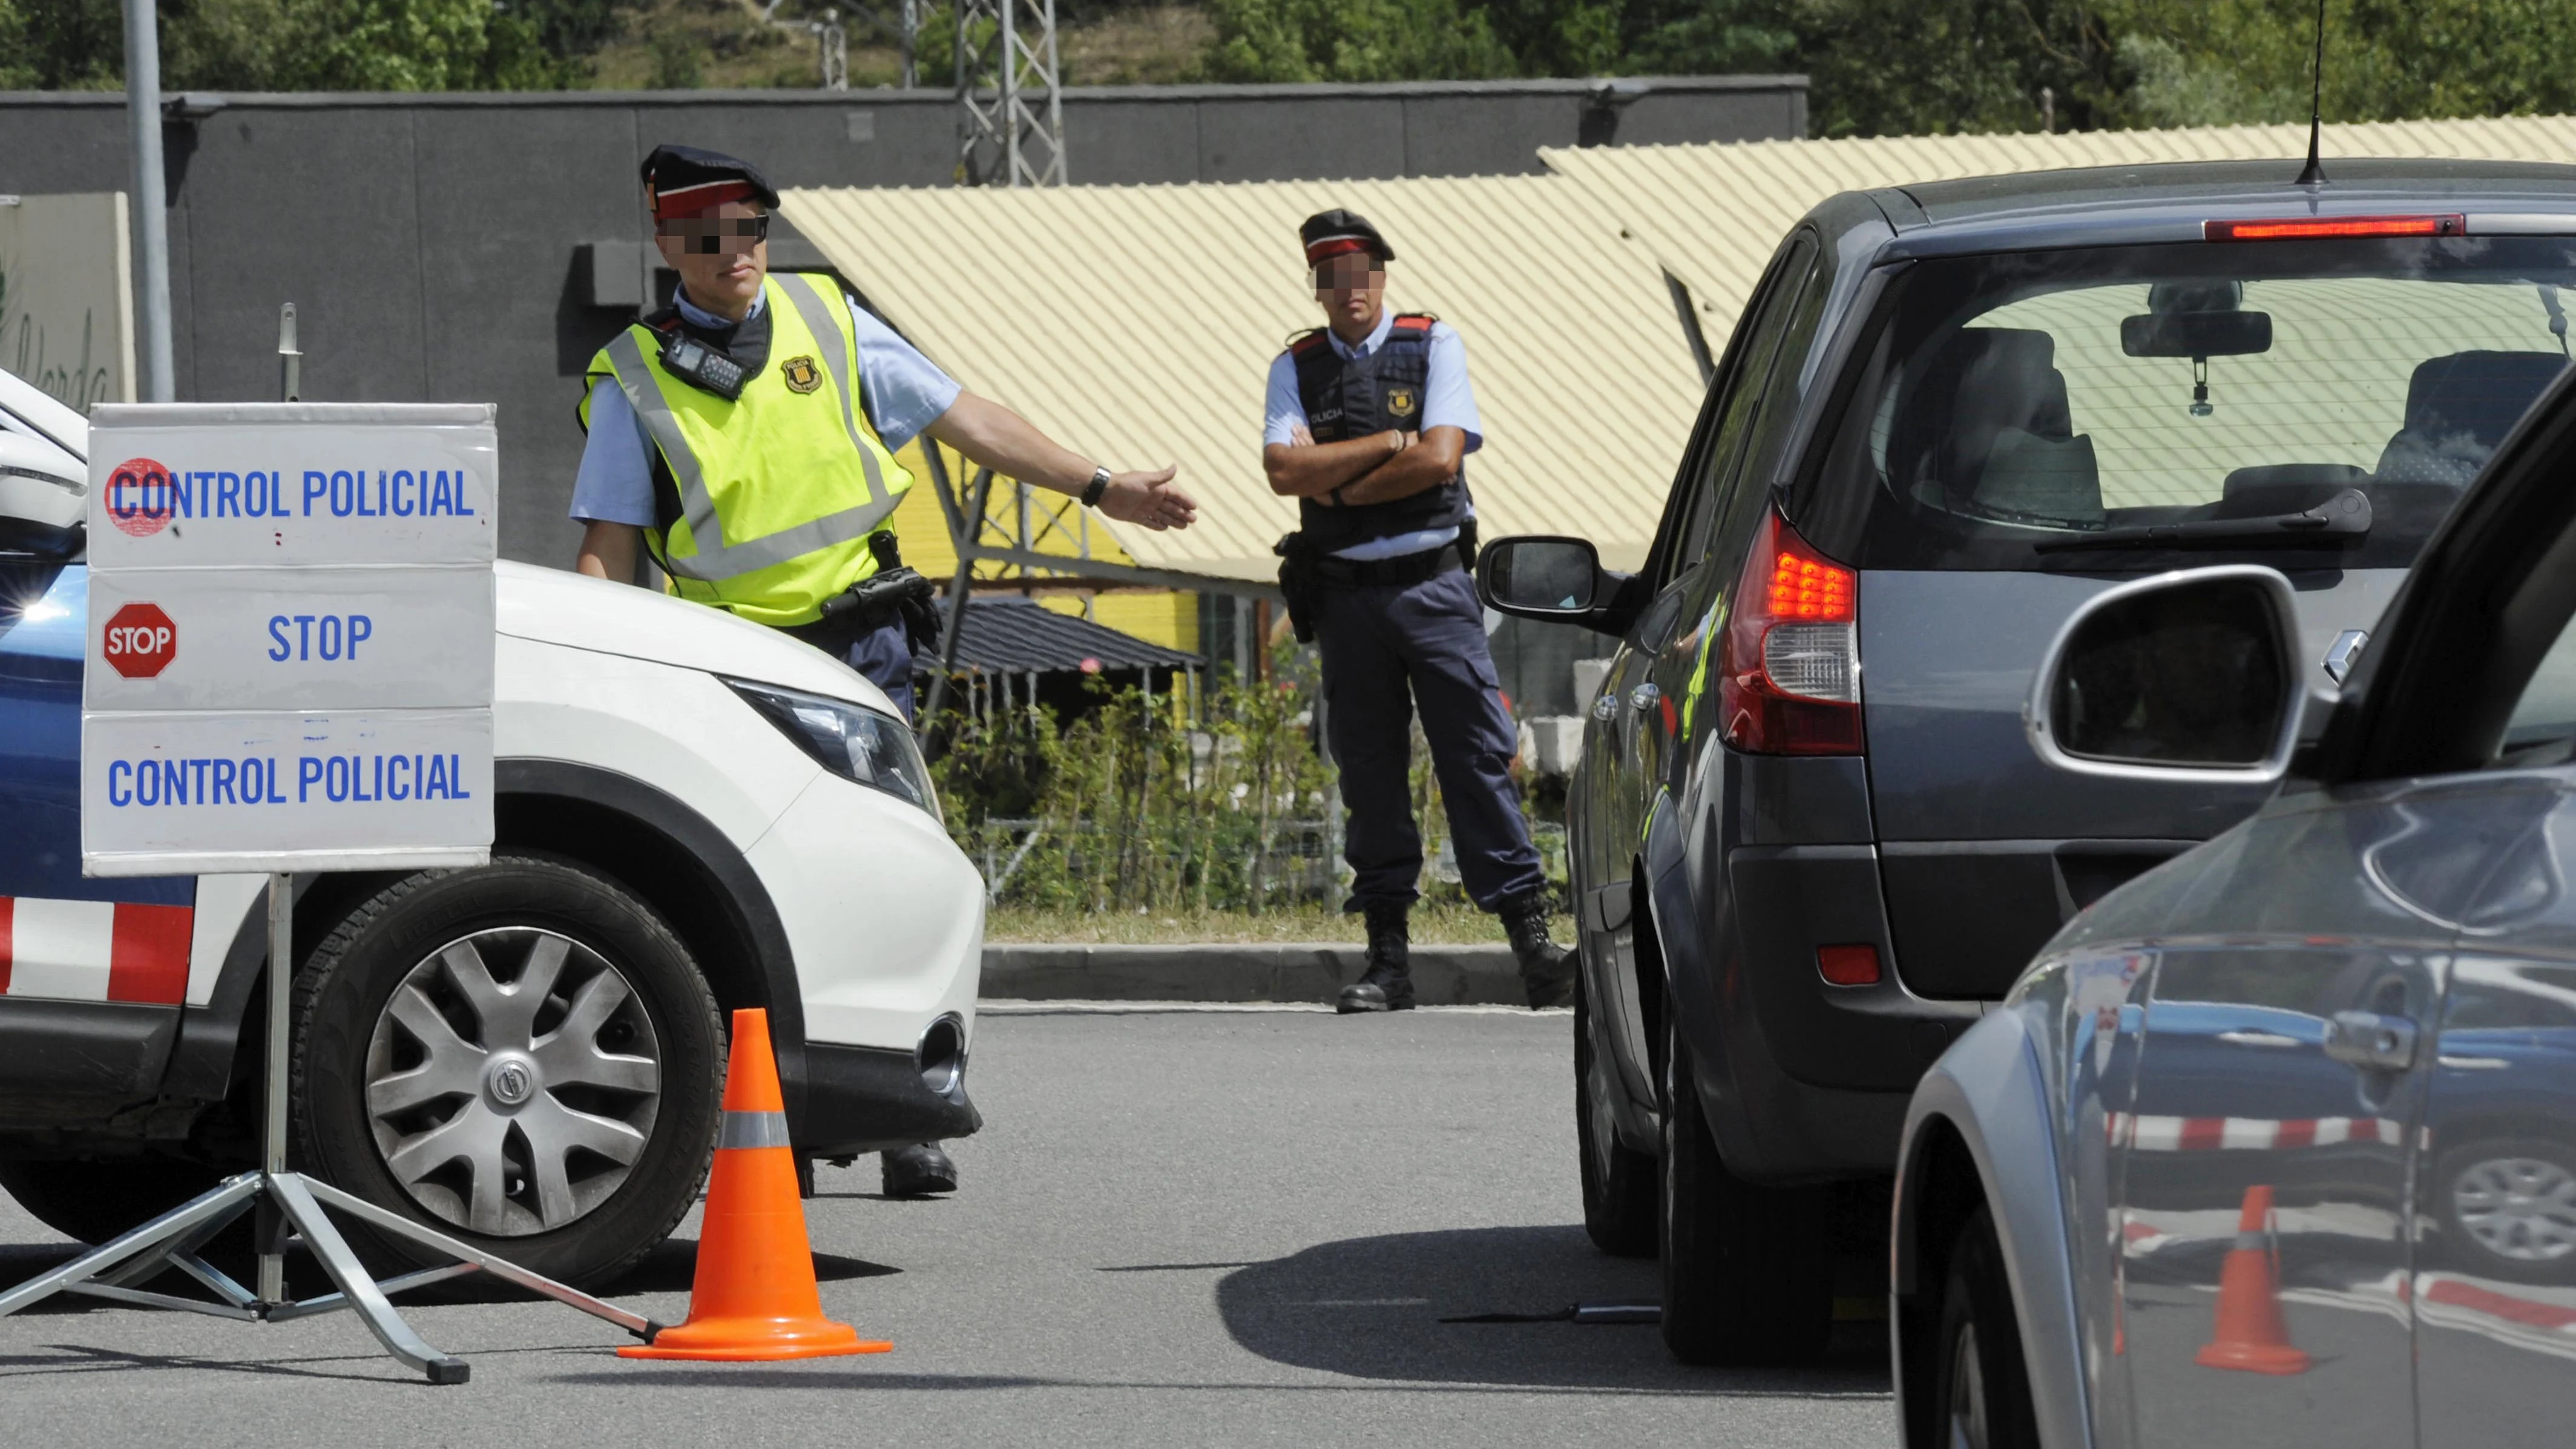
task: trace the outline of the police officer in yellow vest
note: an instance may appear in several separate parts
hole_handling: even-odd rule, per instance
[[[579,417],[588,435],[570,513],[586,525],[576,567],[593,577],[632,582],[640,543],[682,596],[787,631],[832,653],[875,682],[908,718],[912,711],[912,630],[889,596],[911,595],[917,625],[929,586],[885,588],[896,557],[890,520],[913,479],[894,454],[923,433],[1002,476],[1074,496],[1113,519],[1158,530],[1189,526],[1196,504],[1172,483],[1176,469],[1115,473],[1053,442],[1008,408],[968,392],[822,276],[768,273],[765,237],[778,194],[749,162],[697,148],[663,145],[646,158],[641,173],[660,252],[681,278],[675,305],[637,320],[590,361]],[[888,1193],[954,1190],[955,1167],[934,1143],[885,1154]]]

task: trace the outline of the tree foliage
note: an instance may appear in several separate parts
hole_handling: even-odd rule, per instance
[[[1211,0],[1218,38],[1204,66],[1207,79],[1219,81],[1362,82],[1506,77],[1519,72],[1514,56],[1498,39],[1486,11],[1451,0]]]
[[[1627,66],[1642,73],[1703,73],[1756,68],[1805,72],[1812,77],[1811,124],[1817,135],[2038,130],[2045,87],[2060,129],[2295,121],[2307,113],[2317,10],[2313,0],[1845,0],[1630,0],[1631,8],[1670,5],[1624,52]],[[2328,119],[2361,120],[2561,112],[2576,108],[2576,75],[2560,61],[2563,37],[2576,28],[2576,0],[2328,0],[2324,109]]]
[[[1193,72],[1204,80],[1292,82],[1771,72],[1809,74],[1811,129],[1823,135],[2033,130],[2041,125],[2043,90],[2059,129],[2296,120],[2307,112],[2315,0],[1562,0],[1178,0],[1205,4],[1216,38]],[[658,26],[652,0],[159,0],[165,86],[221,90],[522,88],[584,84],[593,53],[636,27]],[[2576,32],[2576,0],[2328,0],[2324,105],[2330,120],[2576,112],[2576,69],[2558,63],[2565,36]],[[122,83],[122,33],[118,0],[0,0],[0,88],[115,88]],[[651,77],[684,86],[704,71],[706,37],[653,29]],[[924,3],[920,53],[923,82],[937,88],[952,74],[952,8]],[[1063,24],[1091,22],[1154,0],[1057,0]],[[848,15],[892,16],[893,0],[844,10]],[[735,18],[758,30],[757,9]]]
[[[304,0],[159,0],[161,79],[165,88],[244,91],[525,89],[558,87],[579,78],[579,59],[616,30],[617,16],[606,0]],[[0,0],[0,85],[44,89],[117,89],[123,78],[122,10],[116,0]]]

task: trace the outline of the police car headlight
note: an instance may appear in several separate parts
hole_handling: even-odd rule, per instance
[[[726,679],[732,689],[825,768],[842,777],[901,798],[938,817],[939,805],[913,734],[900,720],[856,704],[763,684]]]

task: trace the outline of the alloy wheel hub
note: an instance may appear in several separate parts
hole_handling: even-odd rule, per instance
[[[624,974],[599,953],[562,935],[532,927],[504,927],[474,933],[434,951],[407,974],[383,1006],[370,1040],[364,1076],[369,1124],[384,1166],[416,1202],[446,1223],[488,1236],[521,1236],[562,1228],[594,1211],[623,1185],[651,1138],[660,1096],[661,1051],[649,1014]]]
[[[484,1092],[491,1105],[502,1108],[514,1108],[527,1102],[537,1089],[538,1079],[534,1063],[514,1054],[495,1056],[484,1075]]]
[[[2486,1250],[2510,1261],[2552,1264],[2576,1253],[2576,1176],[2556,1162],[2533,1158],[2501,1158],[2478,1162],[2463,1171],[2452,1186],[2454,1212],[2462,1227]]]

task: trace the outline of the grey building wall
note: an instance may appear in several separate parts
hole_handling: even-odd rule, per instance
[[[172,96],[165,133],[176,387],[182,400],[249,400],[274,396],[277,308],[298,304],[305,397],[317,400],[498,401],[501,410],[504,556],[562,565],[579,536],[565,514],[582,441],[572,415],[585,362],[631,316],[631,306],[592,304],[635,285],[593,287],[591,243],[638,244],[647,233],[635,172],[652,145],[682,140],[756,159],[780,185],[935,186],[951,184],[958,154],[957,109],[945,92],[864,91]],[[1536,173],[1538,146],[1745,140],[1804,134],[1804,77],[1721,77],[1646,81],[1071,89],[1064,104],[1070,174],[1077,184]],[[0,93],[0,194],[130,190],[123,96],[115,94]],[[773,243],[774,266],[818,266],[812,245],[785,235]]]

